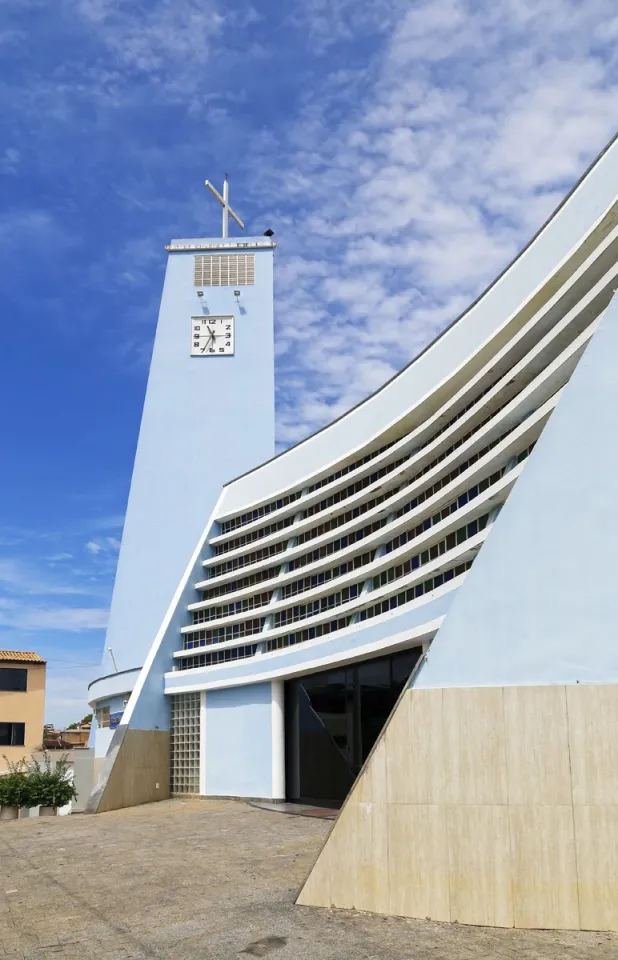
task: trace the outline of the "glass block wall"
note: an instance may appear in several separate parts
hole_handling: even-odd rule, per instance
[[[200,692],[176,695],[171,697],[170,754],[170,793],[175,794],[199,794],[200,752]]]

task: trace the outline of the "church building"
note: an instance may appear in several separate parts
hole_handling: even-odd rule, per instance
[[[243,227],[227,196],[208,186],[223,208],[223,237],[171,241],[118,566],[102,669],[90,685],[95,781],[87,808],[94,813],[182,794],[283,800],[343,808],[300,896],[300,902],[483,925],[618,930],[618,799],[618,609],[614,557],[618,533],[618,300],[618,142],[613,140],[522,252],[475,302],[393,379],[339,419],[276,457],[274,443],[273,237],[229,237],[228,217]]]

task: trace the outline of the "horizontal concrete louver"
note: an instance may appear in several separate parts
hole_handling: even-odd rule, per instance
[[[214,254],[205,256],[197,255],[194,259],[194,286],[199,287],[212,287],[253,285],[255,276],[255,254]]]

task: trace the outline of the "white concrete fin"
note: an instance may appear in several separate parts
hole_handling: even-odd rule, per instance
[[[618,590],[616,586],[616,553],[618,545],[618,299],[614,296],[526,465],[433,642],[415,688],[460,687],[618,681],[618,650],[613,629],[618,620]]]

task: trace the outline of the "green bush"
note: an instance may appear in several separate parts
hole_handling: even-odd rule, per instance
[[[67,755],[63,754],[56,763],[55,769],[52,769],[50,756],[45,752],[42,762],[32,758],[27,767],[28,771],[27,777],[30,806],[38,806],[63,807],[69,802],[77,798],[77,793],[72,782],[68,777],[68,770]]]
[[[0,776],[0,806],[9,806],[14,807],[31,806],[29,782],[26,773],[26,763],[25,759],[13,763],[4,756],[9,772],[4,775]]]

